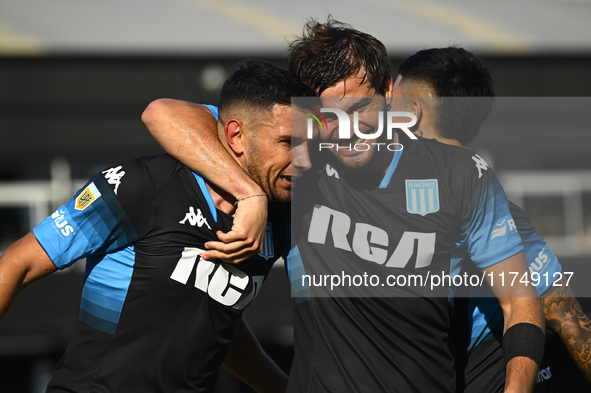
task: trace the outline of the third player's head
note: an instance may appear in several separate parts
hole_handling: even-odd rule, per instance
[[[315,97],[314,91],[287,71],[266,62],[253,60],[244,63],[231,75],[223,85],[218,106],[219,112],[218,130],[222,141],[254,181],[258,183],[272,201],[285,202],[291,200],[291,192],[297,178],[311,166],[308,153],[305,129],[291,130],[291,97]],[[294,116],[299,115],[300,111],[294,110]]]
[[[400,109],[412,112],[419,118],[415,129],[425,132],[424,136],[441,140],[445,142],[468,146],[476,136],[483,122],[491,111],[494,94],[494,87],[490,72],[481,60],[473,54],[461,48],[448,47],[422,50],[407,58],[399,68],[399,75],[394,85],[394,97],[403,97]]]
[[[375,97],[374,104],[381,98],[391,96],[392,88],[392,79],[389,59],[384,45],[371,35],[361,32],[333,19],[329,19],[325,24],[312,19],[305,25],[302,37],[295,40],[290,46],[289,69],[304,82],[312,87],[323,100],[323,106],[341,109],[352,114],[353,108],[360,113],[365,109],[355,106],[359,101],[353,99],[339,100],[348,97]],[[362,168],[372,161],[376,154],[376,150],[360,151],[341,149],[331,151],[342,165],[351,168]],[[343,144],[366,142],[355,137],[350,129],[351,137],[347,140],[339,139],[336,120],[329,124],[328,130],[321,131],[321,140]],[[378,116],[373,116],[370,121],[364,121],[360,114],[360,130],[369,135],[377,126]],[[378,110],[386,109],[384,100],[382,105]],[[327,102],[331,97],[336,99]]]

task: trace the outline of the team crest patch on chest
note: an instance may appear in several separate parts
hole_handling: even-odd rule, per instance
[[[268,222],[267,221],[264,238],[263,249],[258,255],[266,259],[272,258],[274,255],[274,249],[272,231],[272,224]]]
[[[423,216],[427,214],[439,211],[438,179],[424,179],[412,180],[408,179],[405,180],[406,194],[406,203],[407,211],[412,214],[419,214]]]

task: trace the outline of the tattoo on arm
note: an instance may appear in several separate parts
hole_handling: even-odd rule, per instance
[[[564,281],[562,287],[552,287],[541,296],[547,327],[559,335],[571,356],[587,378],[591,381],[591,321],[586,315],[568,287],[564,286]]]

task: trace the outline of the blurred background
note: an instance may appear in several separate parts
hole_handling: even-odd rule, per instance
[[[457,44],[477,54],[491,67],[496,86],[499,106],[514,114],[508,122],[504,112],[495,112],[472,147],[494,167],[511,198],[527,210],[537,228],[566,269],[591,262],[591,138],[587,117],[591,93],[591,1],[364,1],[301,1],[115,0],[0,0],[0,252],[27,232],[71,196],[88,177],[107,166],[129,158],[162,152],[140,122],[141,111],[153,100],[164,96],[215,105],[221,85],[240,59],[259,58],[286,66],[286,46],[299,32],[309,16],[324,21],[329,14],[381,39],[389,51],[394,77],[401,60],[418,50]],[[84,260],[27,288],[0,324],[0,391],[41,393],[70,336],[79,305]],[[283,267],[276,266],[255,303],[245,312],[245,317],[269,353],[288,371],[292,354],[291,300]],[[555,337],[548,337],[547,350],[551,352],[552,369],[558,392],[590,391]],[[217,391],[250,391],[222,370]],[[577,286],[588,288],[585,275],[574,277]],[[586,312],[591,312],[589,298],[580,298]],[[555,116],[548,115],[559,107]]]

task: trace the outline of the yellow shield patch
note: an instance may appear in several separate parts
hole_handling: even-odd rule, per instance
[[[95,183],[91,183],[82,191],[76,199],[75,209],[80,211],[84,210],[89,206],[97,199],[101,196],[101,194],[94,184]]]

